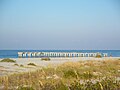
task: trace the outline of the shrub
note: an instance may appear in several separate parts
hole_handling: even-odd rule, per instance
[[[24,67],[25,66],[21,64],[20,67]]]
[[[32,63],[30,63],[26,65],[36,66],[36,64]]]
[[[16,63],[13,65],[18,66],[20,66]]]
[[[102,57],[99,53],[98,55],[97,53],[96,58],[101,58]]]
[[[50,61],[50,58],[48,57],[44,58],[41,58],[41,60]]]
[[[17,61],[7,58],[4,59],[0,61],[1,62],[11,62],[15,63]]]

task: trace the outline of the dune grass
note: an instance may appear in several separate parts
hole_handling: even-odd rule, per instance
[[[16,63],[13,65],[18,66],[20,66]]]
[[[41,59],[41,60],[48,61],[50,61],[50,58],[48,57],[44,57],[42,58]]]
[[[12,88],[12,90],[120,90],[120,79],[119,81],[120,75],[120,71],[119,73],[120,67],[120,60],[104,60],[100,61],[94,60],[89,60],[89,61],[71,62],[67,62],[63,64],[56,67],[44,67],[41,69],[35,71],[23,73],[18,74],[14,74],[7,76],[0,77],[0,86],[3,86],[3,90],[8,90]]]
[[[35,66],[37,65],[33,63],[29,63],[26,65]]]
[[[7,58],[3,59],[0,61],[1,62],[10,62],[15,63],[17,61]]]

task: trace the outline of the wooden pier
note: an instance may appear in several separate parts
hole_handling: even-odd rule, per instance
[[[107,57],[108,54],[106,53],[98,53],[100,52],[94,53],[87,53],[73,52],[18,52],[18,57],[25,58],[30,58],[35,57],[33,58],[42,57],[97,57],[95,56],[99,55],[103,57]]]

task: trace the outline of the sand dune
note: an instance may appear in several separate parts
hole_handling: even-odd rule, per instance
[[[108,57],[100,58],[86,57],[78,57],[74,58],[49,58],[52,60],[48,61],[42,61],[41,58],[10,58],[16,61],[16,65],[17,63],[18,65],[19,66],[15,65],[15,63],[1,62],[0,63],[0,75],[6,75],[15,73],[24,72],[31,71],[39,69],[43,67],[50,66],[56,66],[62,64],[66,62],[76,62],[80,61],[84,60],[82,61],[89,60],[102,60],[115,59],[119,59],[120,57]],[[31,63],[37,64],[35,65],[37,66],[30,66],[26,64]],[[1,58],[0,60],[2,60]]]

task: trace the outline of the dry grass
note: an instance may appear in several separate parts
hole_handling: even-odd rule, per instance
[[[2,90],[10,90],[8,89],[17,90],[111,90],[119,90],[120,88],[120,82],[118,79],[120,76],[120,71],[119,73],[120,67],[120,60],[104,60],[100,61],[96,60],[89,60],[89,61],[71,62],[67,62],[54,68],[53,66],[49,67],[43,68],[33,72],[29,72],[17,74],[14,74],[7,76],[0,77],[0,87],[4,89]]]

